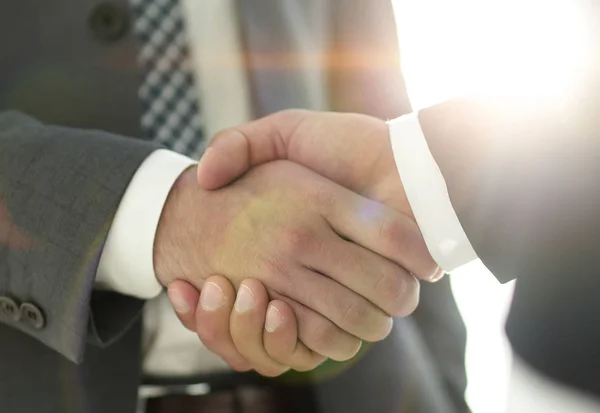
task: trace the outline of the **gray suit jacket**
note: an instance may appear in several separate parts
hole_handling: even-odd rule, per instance
[[[133,413],[140,379],[140,311],[144,302],[112,293],[92,291],[95,274],[104,239],[121,197],[137,167],[156,148],[154,144],[127,137],[140,136],[137,90],[140,77],[136,64],[137,44],[128,28],[127,1],[119,0],[115,8],[99,9],[100,0],[57,0],[50,2],[25,0],[0,3],[0,249],[0,411],[56,413],[70,411]],[[393,22],[387,0],[363,2],[312,0],[259,0],[239,2],[239,17],[247,60],[255,116],[291,107],[360,111],[387,118],[410,110],[399,68]],[[422,309],[416,316],[427,351],[438,387],[464,411],[464,330],[446,284],[433,291],[425,288]],[[108,11],[113,23],[98,24],[98,10]],[[275,64],[265,56],[280,56],[299,65]],[[27,308],[39,310],[36,320]],[[439,311],[441,301],[447,310]]]

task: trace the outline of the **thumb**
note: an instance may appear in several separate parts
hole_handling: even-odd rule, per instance
[[[289,142],[296,125],[306,117],[307,111],[297,110],[286,110],[248,123],[240,126],[224,130],[215,135],[201,159],[198,165],[197,174],[198,184],[203,188],[208,190],[217,189],[231,182],[241,176],[251,168],[260,164],[281,159],[289,159]]]
[[[251,151],[248,141],[237,129],[230,129],[217,134],[201,158],[197,170],[197,176],[198,184],[203,188],[207,190],[217,189],[231,182],[235,179],[243,175],[251,166],[249,158]]]

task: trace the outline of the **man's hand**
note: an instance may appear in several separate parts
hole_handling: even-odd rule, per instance
[[[244,279],[255,278],[263,282],[271,298],[287,302],[293,309],[298,319],[299,339],[309,348],[319,354],[337,360],[350,359],[359,348],[361,339],[371,341],[379,340],[387,336],[391,327],[391,316],[405,316],[415,309],[418,299],[418,283],[410,273],[424,278],[436,271],[436,266],[429,254],[415,223],[392,209],[362,197],[304,168],[289,162],[275,162],[254,169],[232,185],[219,191],[206,191],[198,187],[194,171],[188,169],[176,182],[167,201],[158,228],[155,243],[155,272],[163,286],[179,278],[201,288],[204,279],[213,274],[222,274],[237,287]]]
[[[325,358],[306,351],[305,347],[298,344],[297,322],[292,309],[287,303],[279,300],[270,301],[266,289],[262,283],[255,279],[244,280],[236,296],[235,289],[228,280],[220,276],[212,276],[207,279],[200,293],[185,281],[175,281],[169,285],[168,295],[182,324],[191,331],[198,333],[200,339],[207,348],[219,356],[235,370],[240,371],[254,370],[264,376],[273,377],[283,374],[291,368],[297,371],[309,371],[321,364]]]
[[[411,217],[412,213],[404,192],[395,164],[386,123],[379,119],[365,115],[328,113],[299,110],[286,110],[243,125],[225,130],[216,135],[210,144],[198,167],[198,182],[204,189],[216,189],[230,182],[256,165],[279,159],[286,159],[305,166],[325,177],[368,198],[382,202]],[[443,273],[414,274],[426,280],[428,275],[438,279]]]

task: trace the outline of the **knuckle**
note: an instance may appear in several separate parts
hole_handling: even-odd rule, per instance
[[[353,301],[349,302],[343,311],[342,322],[346,325],[352,326],[355,329],[359,329],[368,325],[371,311],[371,308],[365,303]]]
[[[405,288],[405,284],[403,281],[401,276],[385,271],[383,271],[378,278],[374,287],[375,290],[378,297],[383,297],[387,299],[395,300],[401,296]]]
[[[387,309],[392,316],[397,316],[395,313],[396,309],[401,303],[402,299],[407,293],[410,294],[411,289],[414,289],[413,284],[414,278],[409,276],[408,277],[399,269],[394,271],[382,271],[376,281],[374,288],[375,295],[376,297],[374,303],[383,309]]]
[[[291,358],[287,351],[283,349],[276,343],[270,343],[272,344],[265,345],[265,349],[268,356],[273,360],[281,364],[288,364],[287,360]]]
[[[222,338],[218,331],[211,329],[203,329],[199,330],[197,334],[204,345],[206,347],[210,350],[214,351],[219,348],[222,341]]]
[[[285,365],[289,365],[289,361],[293,359],[293,350],[288,343],[285,343],[279,336],[278,338],[265,341],[265,350],[267,354],[270,358],[278,363]]]
[[[312,331],[312,340],[314,344],[311,348],[321,354],[330,353],[330,349],[334,348],[338,331],[336,326],[329,322],[320,322]]]
[[[397,219],[383,219],[380,224],[379,233],[380,238],[385,241],[387,245],[397,250],[403,250],[407,246],[408,242],[408,236],[406,227]]]
[[[372,303],[365,300],[353,300],[346,305],[342,318],[342,325],[345,330],[351,332],[360,339],[371,342],[378,341],[386,337],[389,332],[390,316],[385,312],[377,307]]]
[[[348,298],[343,296],[339,291],[334,291],[328,287],[320,290],[314,298],[315,303],[322,303],[328,317],[338,325],[344,326],[345,325],[355,325],[345,319],[348,316],[349,308],[352,304],[352,299],[355,299],[355,297]]]
[[[317,241],[312,232],[312,231],[306,228],[298,227],[289,227],[283,231],[281,235],[281,244],[284,251],[290,254],[296,254],[308,250]]]
[[[327,301],[339,317],[339,323],[336,323],[344,330],[364,340],[372,340],[379,329],[379,319],[383,317],[383,313],[379,310],[371,303],[361,297],[340,298],[337,294],[332,293],[328,293]]]
[[[321,324],[313,330],[312,337],[313,345],[309,347],[318,353],[337,361],[345,361],[354,357],[361,345],[361,340],[353,336],[345,335],[342,339],[338,327],[331,323],[326,322]]]

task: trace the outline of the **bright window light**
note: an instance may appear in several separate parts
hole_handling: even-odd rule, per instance
[[[410,97],[415,108],[421,108],[451,97],[474,91],[484,93],[492,93],[498,96],[538,99],[558,98],[566,93],[580,74],[592,50],[586,15],[576,1],[568,0],[394,0],[403,60],[403,71],[408,84]]]

